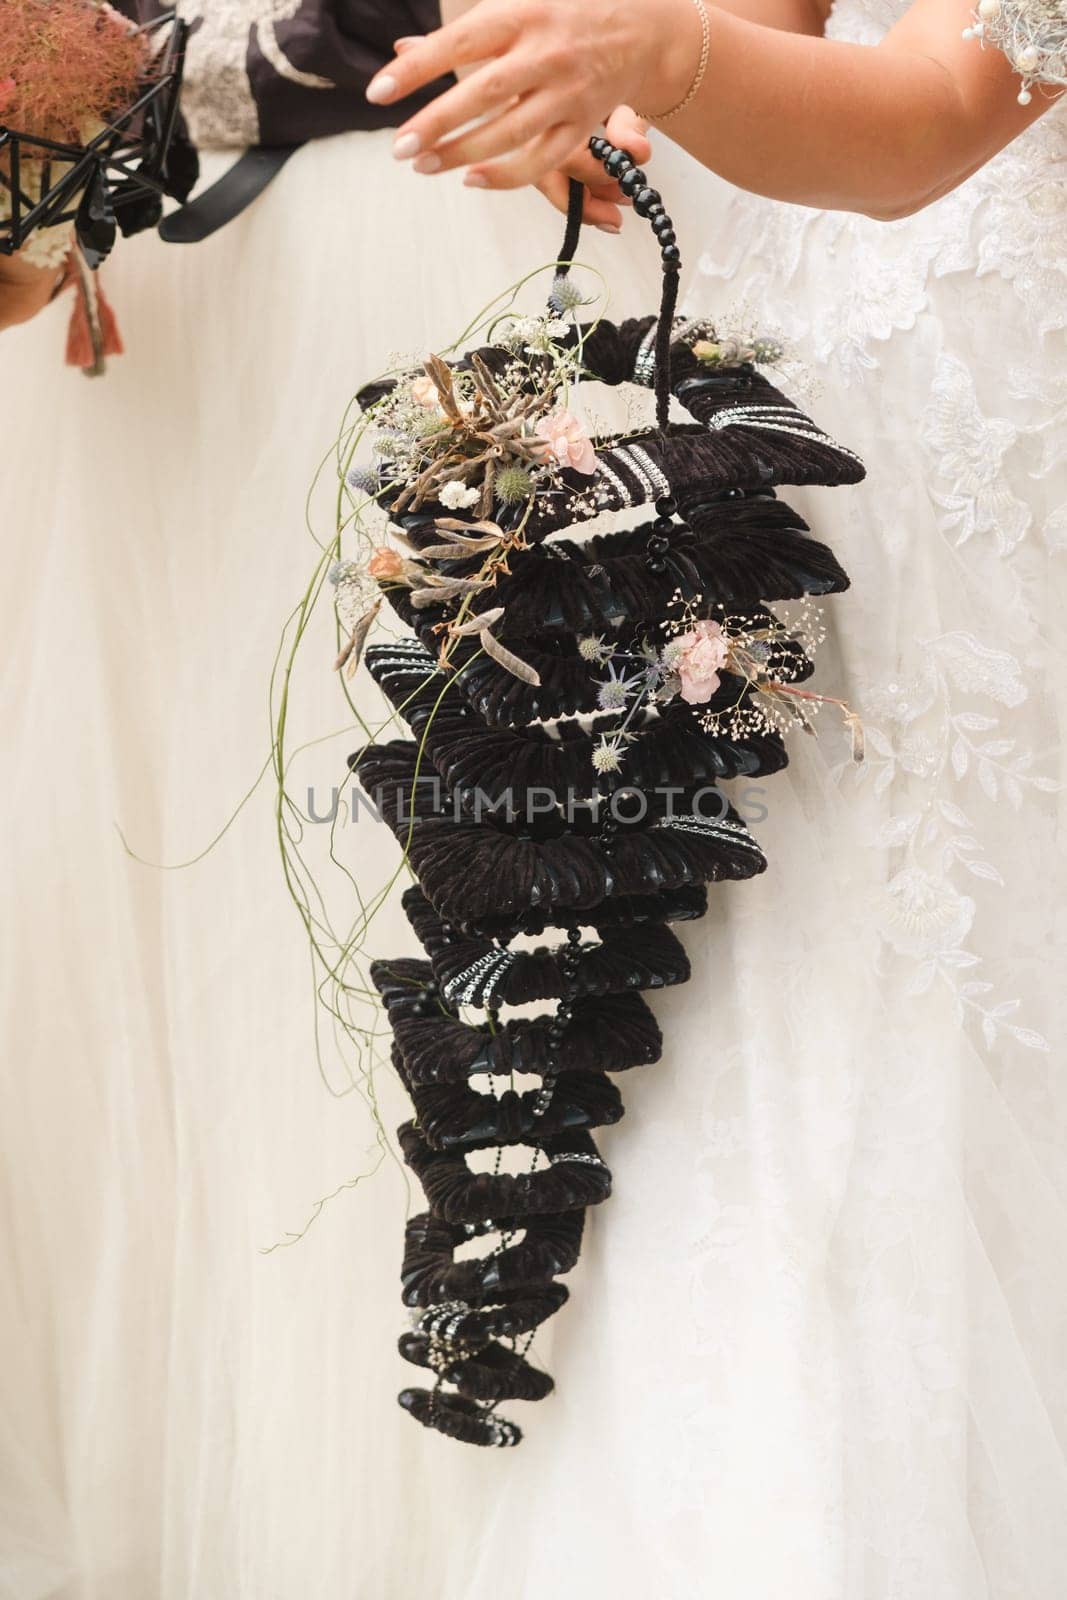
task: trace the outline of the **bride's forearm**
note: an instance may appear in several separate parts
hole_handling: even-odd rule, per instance
[[[766,26],[792,32],[817,35],[822,33],[832,0],[715,0],[722,9]],[[441,0],[440,9],[442,25],[447,25],[476,7],[481,0]]]
[[[782,200],[885,217],[908,214],[952,188],[1025,129],[1051,102],[1044,92],[1019,105],[1019,82],[1004,56],[961,37],[974,0],[915,0],[877,48],[813,37],[825,0],[557,0],[447,0],[465,13],[420,42],[409,41],[370,85],[367,96],[377,103],[392,103],[445,72],[473,68],[468,79],[422,109],[397,131],[396,154],[427,174],[465,166],[468,184],[504,188],[539,181],[594,130],[613,106],[628,105],[661,118],[685,100],[685,109],[664,122],[664,130],[712,170],[739,186]],[[707,70],[696,87],[707,15]],[[791,19],[812,32],[785,31]]]
[[[913,30],[901,25],[877,48],[781,33],[709,6],[709,73],[691,104],[665,125],[664,131],[706,165],[736,185],[780,200],[889,217],[912,212],[954,187],[1034,118],[1016,103],[1008,64],[993,52],[985,53],[959,39],[959,51],[969,51],[961,76],[954,71],[955,39],[936,56],[923,54]],[[663,91],[678,96],[678,79]]]

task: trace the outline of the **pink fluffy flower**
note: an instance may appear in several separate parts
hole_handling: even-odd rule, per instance
[[[594,448],[580,421],[567,410],[558,410],[539,420],[536,430],[537,436],[546,442],[549,454],[561,467],[570,468],[585,475],[595,475],[597,464]]]
[[[690,630],[671,641],[665,653],[669,669],[680,678],[680,697],[690,704],[705,704],[720,686],[719,672],[726,664],[729,653],[729,644],[718,621],[701,620]]]

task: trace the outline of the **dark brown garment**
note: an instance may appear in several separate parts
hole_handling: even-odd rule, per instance
[[[329,79],[336,88],[307,87],[280,74],[259,48],[255,19],[249,19],[246,70],[258,113],[261,145],[286,146],[345,131],[395,126],[447,85],[440,81],[395,107],[374,107],[365,100],[365,90],[371,79],[392,56],[395,38],[428,32],[440,26],[439,0],[303,0],[292,18],[273,22],[275,39],[294,69]],[[170,8],[156,0],[117,0],[123,12],[144,22]],[[201,13],[218,4],[240,12],[241,0],[202,0]],[[196,29],[194,6],[182,8]]]
[[[307,90],[279,76],[254,48],[250,52],[250,73],[266,143],[268,130],[278,129],[287,142],[348,130],[396,125],[410,116],[415,107],[436,95],[445,85],[439,82],[397,107],[373,107],[364,97],[368,82],[392,56],[395,38],[423,33],[441,26],[438,0],[404,0],[386,5],[369,0],[305,0],[291,21],[275,25],[278,41],[295,67],[327,77],[339,85],[335,91]]]

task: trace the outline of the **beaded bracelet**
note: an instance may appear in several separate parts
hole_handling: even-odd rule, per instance
[[[674,117],[690,105],[702,86],[709,60],[711,34],[709,14],[704,0],[693,0],[701,21],[702,37],[700,54],[696,71],[689,89],[683,99],[670,109],[662,113],[637,112],[646,121],[663,122]]]

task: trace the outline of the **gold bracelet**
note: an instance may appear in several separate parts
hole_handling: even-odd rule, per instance
[[[709,61],[711,32],[709,15],[704,0],[693,0],[700,17],[702,32],[701,51],[694,78],[684,98],[668,111],[654,114],[642,112],[637,113],[646,121],[661,122],[672,118],[689,106],[701,88]]]

